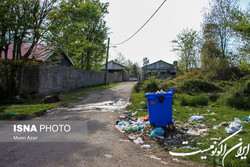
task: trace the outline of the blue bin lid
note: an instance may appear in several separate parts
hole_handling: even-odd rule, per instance
[[[159,93],[154,92],[148,93],[145,94],[146,99],[147,98],[150,97],[159,96],[172,97],[174,92],[174,91],[171,87],[169,92]]]

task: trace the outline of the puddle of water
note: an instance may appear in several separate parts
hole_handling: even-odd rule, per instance
[[[107,101],[99,103],[91,103],[83,105],[78,105],[73,108],[68,109],[69,111],[73,111],[90,112],[112,112],[119,111],[125,109],[125,108],[129,103],[126,101],[122,99],[117,99],[113,101]]]

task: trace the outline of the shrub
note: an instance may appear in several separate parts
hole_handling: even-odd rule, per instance
[[[250,96],[246,97],[242,96],[235,97],[237,96],[232,96],[234,97],[229,97],[227,100],[227,104],[232,107],[234,107],[240,109],[250,109]]]
[[[141,80],[138,82],[137,83],[134,87],[134,91],[137,93],[139,93],[141,90],[141,88],[144,82]]]
[[[201,105],[199,106],[204,106],[208,105],[208,97],[207,97],[203,95],[196,96],[180,95],[179,100],[180,100],[180,104],[183,106],[188,106],[186,105],[195,106]]]
[[[144,91],[147,92],[157,92],[155,91],[159,90],[157,78],[156,80],[155,76],[152,76],[148,77],[148,78],[145,82],[144,87]]]
[[[198,95],[200,96],[194,96],[190,98],[189,103],[191,106],[198,106],[196,105],[204,106],[208,105],[208,97],[207,97],[203,95]]]
[[[180,95],[179,98],[180,104],[181,106],[185,106],[189,105],[188,98],[188,96],[186,95]]]
[[[220,96],[220,94],[218,93],[213,93],[209,96],[209,100],[213,102],[217,101],[217,100]]]
[[[207,93],[212,92],[216,92],[221,91],[221,89],[211,82],[205,81],[203,81],[198,79],[192,80],[193,79],[189,80],[184,81],[184,82],[181,87],[181,90],[185,92],[191,92],[200,93],[204,92]]]

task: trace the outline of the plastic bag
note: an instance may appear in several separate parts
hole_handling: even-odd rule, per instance
[[[141,137],[136,138],[138,139],[133,140],[135,144],[143,144],[143,141]]]
[[[158,127],[154,129],[153,129],[150,134],[151,137],[163,136],[165,132],[163,128],[159,127]]]

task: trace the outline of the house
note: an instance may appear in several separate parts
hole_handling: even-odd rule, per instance
[[[156,76],[158,78],[167,78],[171,77],[171,78],[175,77],[176,71],[176,69],[175,69],[173,64],[170,64],[164,61],[160,60],[159,61],[152,63],[142,67],[143,77],[145,80],[148,76],[152,75]]]
[[[113,61],[110,61],[108,62],[107,67],[108,73],[120,73],[122,76],[122,81],[127,81],[129,80],[130,72],[129,74],[130,69],[122,65],[117,63],[112,60]],[[103,65],[101,70],[104,71],[105,71],[106,65],[105,63],[104,65]]]
[[[42,64],[52,65],[57,66],[65,66],[69,67],[74,65],[74,64],[71,59],[67,56],[67,54],[62,52],[58,52],[54,51],[54,49],[45,45],[36,45],[29,56],[28,59],[37,61],[38,62]],[[25,56],[24,55],[27,51],[31,45],[32,44],[25,44],[21,46],[21,56]],[[13,46],[11,43],[8,48],[7,59],[12,59]],[[4,54],[2,51],[1,55],[1,59],[5,59]]]

